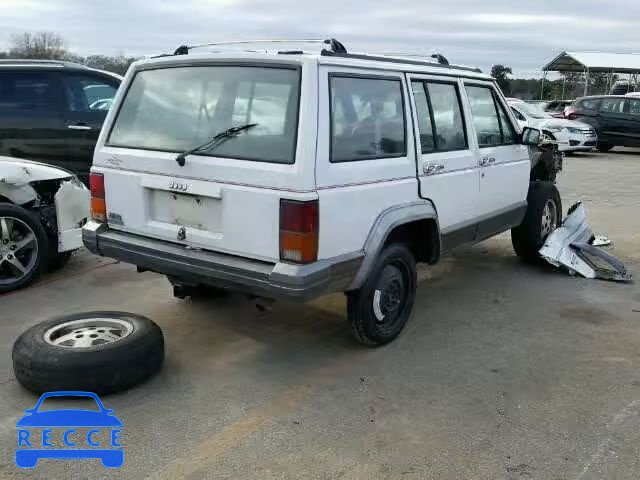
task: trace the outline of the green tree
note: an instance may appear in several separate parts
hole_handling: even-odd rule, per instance
[[[496,79],[498,85],[506,96],[511,93],[510,85],[510,81],[508,75],[512,74],[512,69],[500,64],[496,64],[491,69],[491,76]]]

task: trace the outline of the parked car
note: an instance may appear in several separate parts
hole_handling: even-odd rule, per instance
[[[564,118],[564,110],[574,102],[571,100],[553,100],[555,101],[550,101],[546,103],[542,109],[550,115],[555,118]]]
[[[550,179],[533,174],[528,145],[538,145],[542,134],[539,129],[520,129],[494,79],[476,69],[410,59],[347,53],[337,41],[320,53],[203,52],[181,47],[175,55],[135,62],[124,79],[123,95],[116,97],[97,144],[91,176],[93,219],[83,229],[84,245],[94,253],[118,259],[168,276],[179,298],[201,286],[245,292],[259,297],[307,300],[332,292],[346,292],[348,316],[356,340],[369,345],[385,344],[397,337],[409,318],[417,292],[416,263],[436,263],[443,254],[511,229],[515,254],[534,262],[546,237],[560,223],[562,208],[558,190]]]
[[[634,147],[640,147],[640,99],[632,96],[610,96],[593,96],[578,98],[565,112],[565,118],[573,120],[577,120],[590,125],[595,129],[598,135],[598,142],[597,147],[599,151],[604,152],[608,151],[615,146]]]
[[[34,281],[43,270],[48,269],[60,268],[68,261],[72,252],[82,247],[81,228],[89,214],[89,190],[71,172],[48,165],[26,160],[4,157],[0,157],[0,294],[26,287]]]
[[[510,101],[509,105],[518,122],[522,127],[526,126],[539,128],[552,138],[560,142],[559,150],[566,153],[570,153],[578,151],[588,151],[594,148],[597,144],[597,136],[595,131],[590,125],[575,121],[563,119],[557,119],[533,105],[525,102],[516,102]]]
[[[121,82],[121,76],[112,73],[93,69],[81,65],[66,62],[29,60],[0,60],[0,155],[37,161],[69,170],[86,183],[96,141],[111,102]]]

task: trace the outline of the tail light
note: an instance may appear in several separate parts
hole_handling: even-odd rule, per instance
[[[280,259],[284,261],[303,264],[317,261],[319,221],[319,208],[317,200],[309,201],[298,201],[281,199],[280,204]]]
[[[90,173],[90,180],[91,204],[91,211],[92,219],[102,223],[106,223],[107,216],[106,215],[105,189],[104,184],[104,178],[103,174],[95,173]]]
[[[575,109],[571,108],[567,108],[564,113],[565,118],[571,120],[575,120],[577,117],[577,112]]]

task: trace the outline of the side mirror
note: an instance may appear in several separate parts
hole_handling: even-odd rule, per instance
[[[528,127],[524,127],[522,134],[522,139],[521,143],[525,145],[534,146],[538,146],[540,143],[542,138],[542,134],[541,130],[534,128]]]

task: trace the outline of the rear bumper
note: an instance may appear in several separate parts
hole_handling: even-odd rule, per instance
[[[270,298],[286,298],[303,301],[307,301],[322,295],[346,290],[358,271],[364,256],[362,252],[356,252],[329,259],[325,259],[306,265],[297,265],[280,262],[272,263],[221,253],[187,248],[181,245],[123,232],[107,229],[105,225],[89,221],[83,229],[82,236],[85,247],[95,254],[113,258],[173,277],[188,284],[206,284]]]

